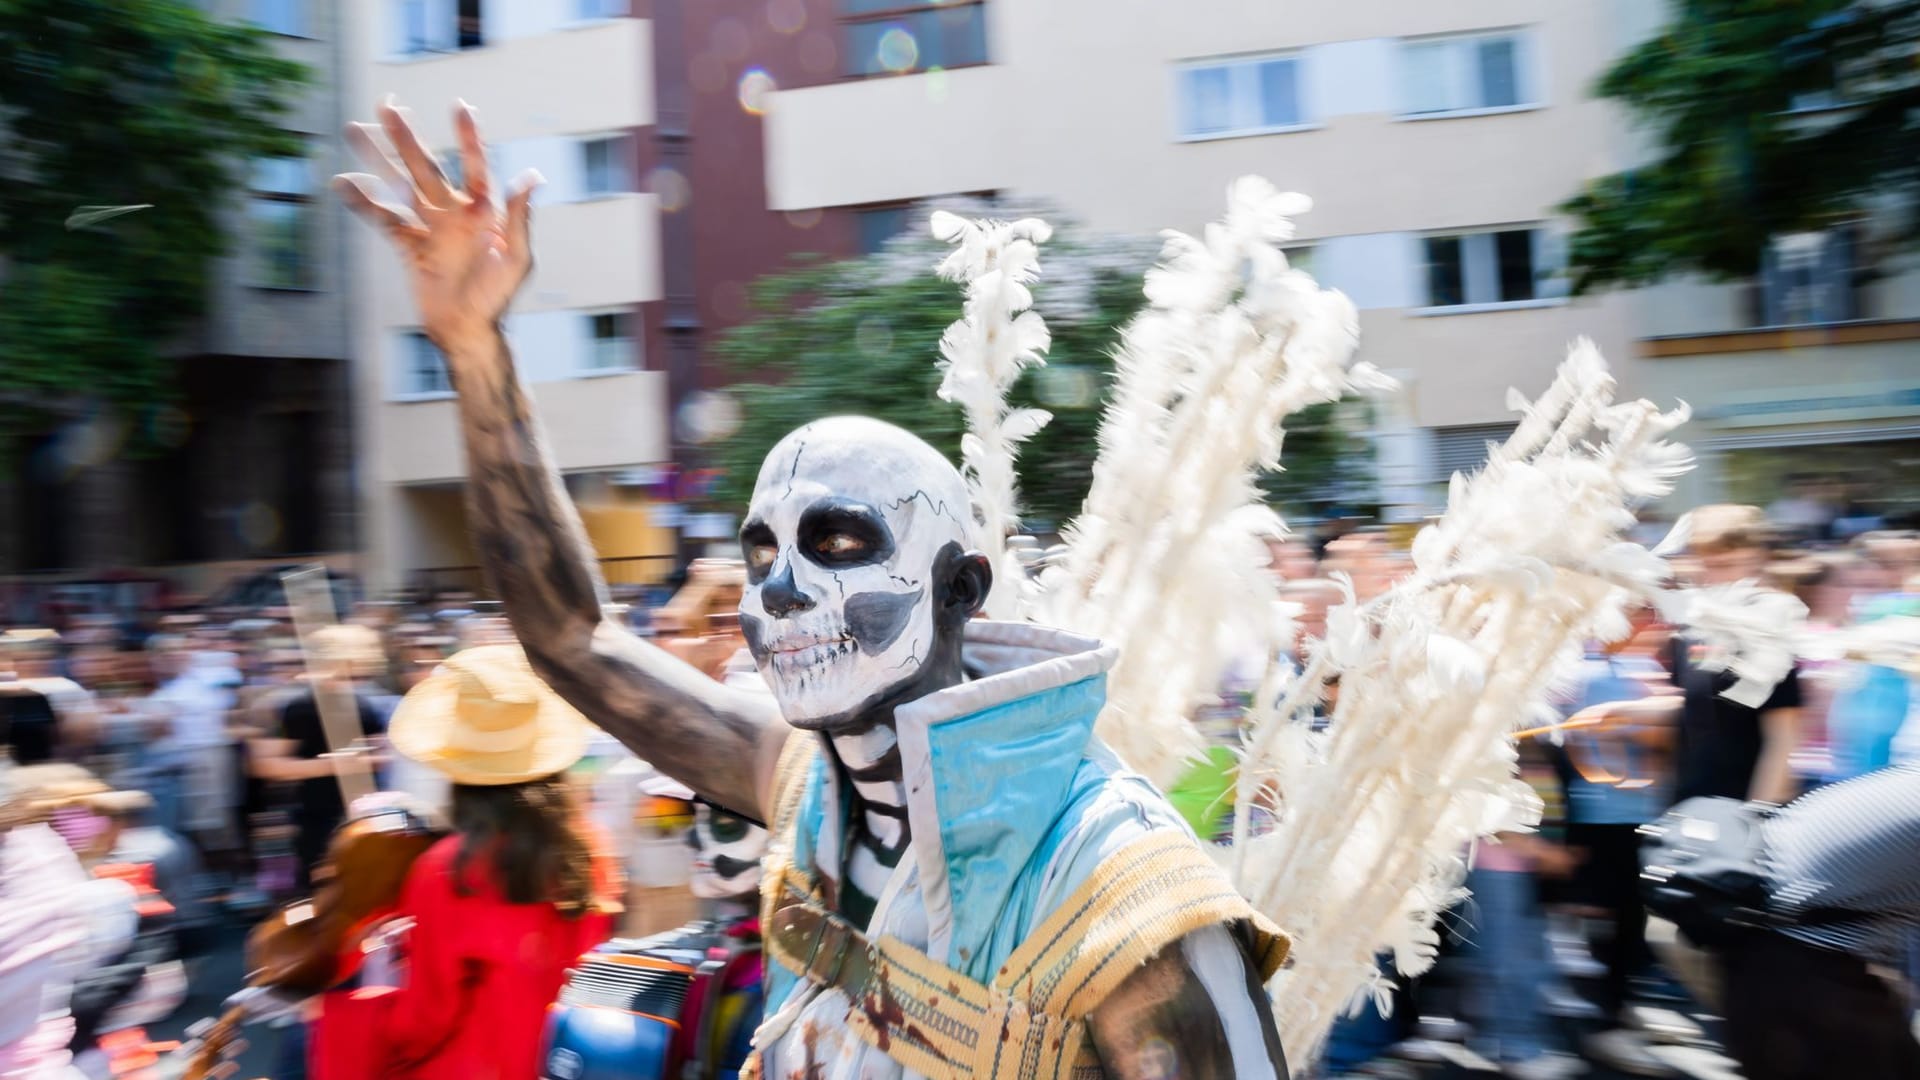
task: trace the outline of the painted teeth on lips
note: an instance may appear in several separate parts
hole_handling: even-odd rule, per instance
[[[784,640],[771,647],[771,652],[788,654],[804,652],[816,648],[849,643],[851,639],[849,635],[805,635]]]
[[[811,640],[807,643],[785,642],[771,651],[770,660],[778,670],[793,673],[801,673],[826,666],[839,659],[851,655],[856,646],[850,637]]]

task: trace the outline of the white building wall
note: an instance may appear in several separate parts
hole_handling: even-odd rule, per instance
[[[530,167],[545,175],[535,227],[536,270],[505,321],[517,361],[535,393],[559,467],[576,472],[629,468],[665,459],[668,426],[664,372],[589,372],[589,315],[601,311],[629,312],[635,336],[642,334],[641,305],[661,297],[658,201],[637,191],[587,197],[580,141],[592,135],[644,134],[654,119],[651,24],[643,18],[576,20],[576,0],[489,0],[483,5],[482,47],[405,56],[400,0],[343,0],[343,90],[355,118],[370,119],[371,106],[389,92],[413,110],[412,121],[429,147],[444,156],[454,149],[451,103],[462,97],[477,108],[495,173],[503,183]],[[397,259],[374,231],[356,225],[351,234],[357,410],[364,467],[363,505],[370,583],[377,588],[399,585],[411,568],[451,557],[436,535],[458,529],[452,502],[418,485],[457,485],[466,470],[452,401],[409,395],[410,332],[420,324]],[[452,18],[452,0],[430,0],[432,18]]]

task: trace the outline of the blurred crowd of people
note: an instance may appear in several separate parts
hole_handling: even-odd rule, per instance
[[[1878,640],[1860,629],[1920,617],[1920,534],[1865,528],[1838,512],[1821,518],[1798,504],[1770,508],[1714,506],[1695,511],[1688,550],[1674,562],[1680,579],[1703,587],[1750,580],[1797,596],[1811,612],[1798,664],[1761,704],[1751,708],[1720,696],[1733,680],[1707,661],[1708,645],[1644,609],[1632,613],[1633,632],[1620,642],[1589,644],[1578,672],[1556,695],[1564,723],[1521,738],[1521,770],[1544,806],[1539,832],[1500,837],[1470,853],[1469,899],[1450,915],[1445,958],[1436,973],[1399,989],[1393,1016],[1368,1006],[1338,1026],[1325,1068],[1337,1075],[1414,1076],[1418,1062],[1453,1058],[1463,1050],[1513,1078],[1581,1076],[1595,1066],[1631,1076],[1680,1076],[1667,1049],[1712,1042],[1688,1011],[1699,1003],[1656,958],[1641,890],[1641,830],[1682,799],[1711,797],[1785,804],[1803,793],[1920,759],[1920,699],[1911,662],[1912,622]],[[1317,554],[1300,542],[1274,543],[1272,565],[1286,598],[1300,605],[1300,633],[1317,635],[1345,574],[1362,600],[1377,594],[1406,570],[1406,555],[1379,532],[1336,539]],[[1757,1009],[1810,992],[1805,982],[1783,978],[1747,979]],[[1914,973],[1911,956],[1881,952],[1856,959],[1863,979],[1870,964],[1895,987]],[[1812,1073],[1762,1071],[1748,1058],[1765,1052],[1734,1045],[1749,1075],[1848,1075],[1844,1061],[1825,1061]],[[1889,987],[1886,1001],[1901,1001],[1899,1026],[1880,1032],[1902,1054],[1912,1046],[1904,997]],[[1656,922],[1655,938],[1672,940],[1672,928]],[[1817,1018],[1821,1007],[1803,1004],[1800,1014]]]
[[[1337,1027],[1324,1069],[1333,1074],[1399,1075],[1420,1061],[1466,1049],[1515,1078],[1579,1076],[1593,1063],[1635,1075],[1676,1075],[1659,1048],[1707,1039],[1682,1006],[1691,998],[1657,959],[1639,889],[1641,829],[1680,799],[1704,795],[1785,803],[1802,792],[1920,758],[1920,695],[1899,650],[1883,656],[1857,645],[1861,625],[1920,617],[1920,534],[1810,527],[1804,506],[1776,522],[1754,507],[1703,508],[1678,573],[1703,586],[1752,579],[1800,597],[1811,613],[1806,659],[1755,708],[1719,697],[1728,677],[1701,664],[1702,644],[1642,609],[1624,641],[1592,644],[1556,702],[1567,722],[1521,738],[1521,769],[1546,808],[1538,833],[1504,836],[1470,853],[1472,898],[1453,914],[1446,959],[1435,974],[1400,988],[1393,1017],[1369,1006]],[[512,639],[504,617],[466,593],[351,606],[341,622],[301,636],[286,606],[150,612],[138,619],[77,615],[58,627],[13,629],[0,636],[0,711],[14,763],[135,797],[55,820],[56,829],[93,864],[150,866],[148,885],[169,906],[189,963],[196,942],[305,890],[346,810],[341,774],[444,805],[447,778],[387,752],[383,737],[396,703],[457,651]],[[685,920],[690,802],[649,796],[642,764],[600,735],[574,771],[628,872],[626,929],[651,933]],[[676,589],[624,596],[629,623],[716,681],[756,683],[735,615],[743,579],[737,562],[696,560]],[[1321,542],[1272,536],[1269,563],[1293,618],[1295,662],[1350,587],[1362,601],[1378,595],[1407,570],[1407,554],[1386,531],[1358,530]],[[1224,837],[1232,822],[1221,806],[1233,757],[1225,752],[1170,795],[1202,832]],[[1229,667],[1218,704],[1198,719],[1226,745],[1265,665],[1262,657]],[[325,695],[352,702],[353,731],[329,731]],[[1904,956],[1870,958],[1895,970],[1911,964]]]
[[[151,956],[107,914],[85,933],[97,955],[65,950],[73,998],[60,1027],[83,1071],[102,1076],[126,1071],[102,1037],[162,1020],[193,992],[218,996],[240,988],[196,986],[200,957],[284,902],[309,894],[356,788],[405,794],[417,805],[448,813],[455,786],[444,773],[392,750],[386,735],[398,704],[451,657],[482,646],[514,643],[498,606],[450,593],[395,602],[350,602],[338,623],[300,629],[290,607],[185,607],[136,614],[74,614],[53,625],[0,632],[0,746],[8,804],[59,805],[48,823],[94,878],[133,866],[167,946]],[[666,797],[649,796],[661,780],[609,737],[598,734],[568,770],[578,799],[631,885],[620,930],[646,934],[678,925],[696,913],[687,886],[696,856],[686,843],[696,814],[689,793],[668,787]],[[744,578],[736,561],[696,560],[679,582],[625,591],[616,607],[633,628],[717,680],[753,677],[735,614]],[[35,906],[9,903],[8,887],[49,879],[59,858],[15,866],[34,846],[25,840],[7,845],[6,881],[0,887],[0,998],[18,974],[20,986],[42,985],[44,956],[26,944],[52,925],[11,919]],[[0,1077],[50,1058],[31,1031],[0,1023]],[[303,1076],[305,1050],[296,1025],[273,1074],[283,1080]],[[126,968],[106,984],[96,975],[111,960]],[[4,1002],[30,1021],[34,1002]],[[39,890],[58,904],[61,888]]]

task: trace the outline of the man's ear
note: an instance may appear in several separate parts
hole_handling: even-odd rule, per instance
[[[936,555],[934,569],[936,581],[939,587],[936,599],[940,621],[949,625],[958,625],[972,618],[981,611],[992,586],[993,574],[988,559],[979,551],[962,551],[957,544],[949,543]]]

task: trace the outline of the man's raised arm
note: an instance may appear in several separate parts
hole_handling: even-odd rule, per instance
[[[351,125],[347,139],[382,177],[353,173],[335,180],[346,203],[390,237],[405,266],[426,332],[445,355],[457,398],[469,463],[469,517],[476,547],[534,669],[576,708],[654,765],[719,805],[763,819],[761,794],[787,730],[771,701],[722,686],[603,616],[605,590],[591,546],[549,454],[499,322],[531,268],[530,199],[538,175],[517,180],[502,212],[493,205],[491,181],[471,109],[463,104],[455,111],[466,190],[453,187],[398,109],[387,103],[380,110],[381,127],[399,155],[396,162],[375,140],[369,125]],[[410,202],[404,207],[385,200],[381,178]]]

